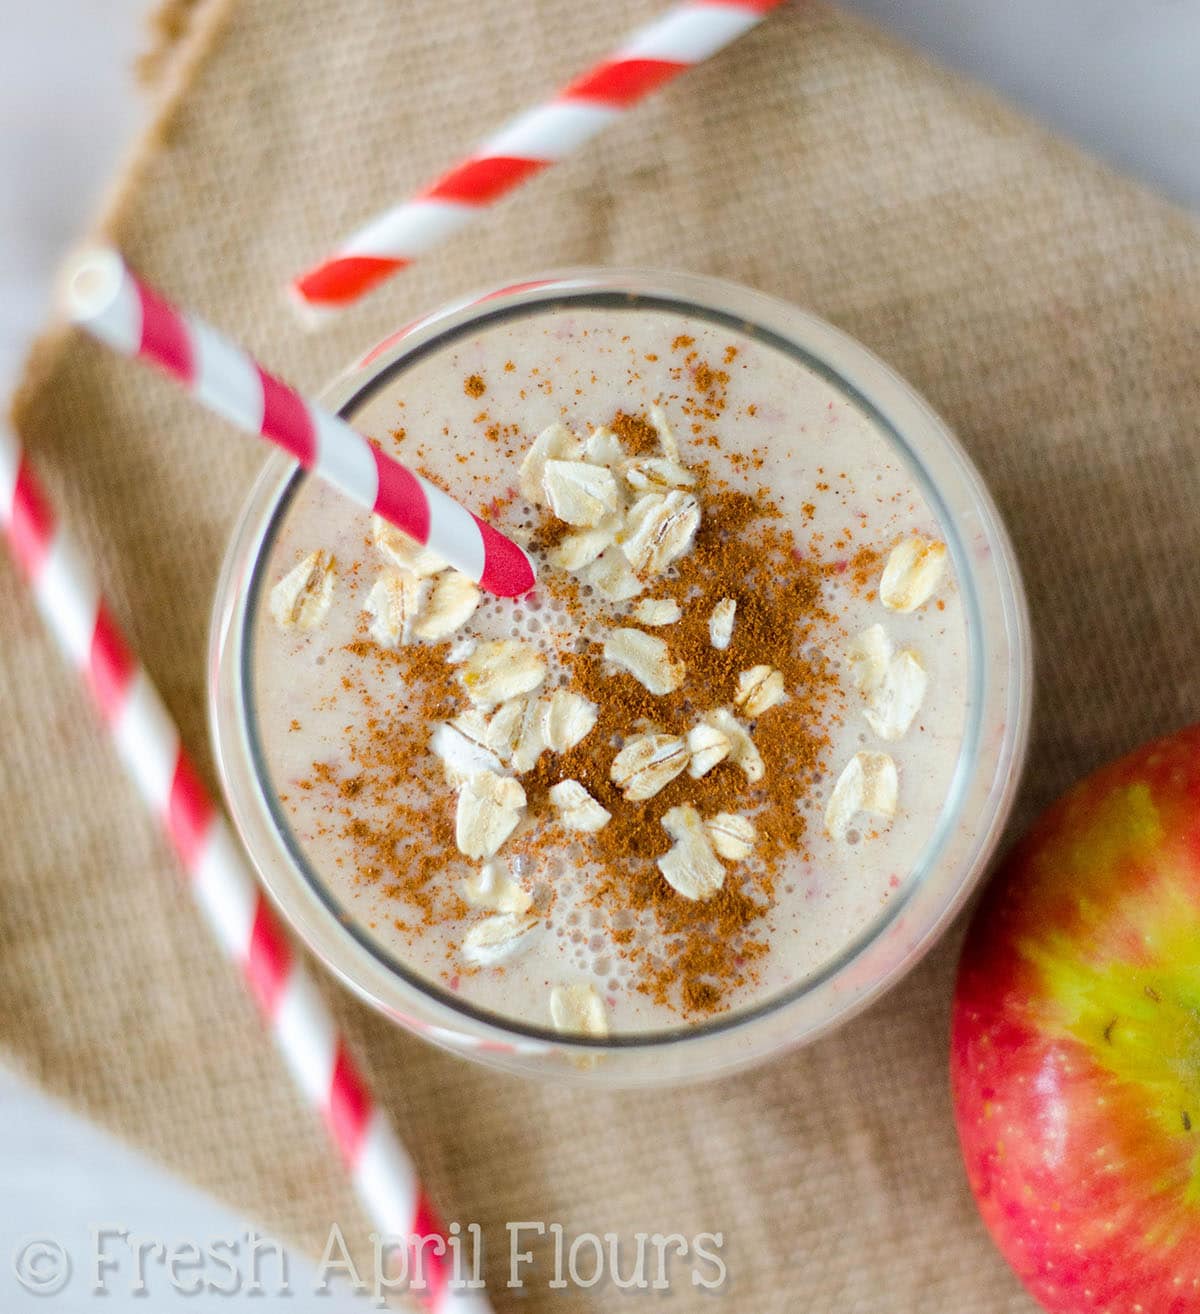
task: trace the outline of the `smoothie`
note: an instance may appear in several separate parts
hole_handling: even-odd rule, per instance
[[[306,868],[340,913],[411,974],[509,1022],[602,1036],[686,1028],[772,999],[837,960],[903,890],[946,807],[964,733],[969,665],[963,610],[943,531],[887,434],[817,369],[754,335],[679,311],[616,305],[544,309],[496,318],[411,360],[350,417],[357,427],[529,548],[540,578],[526,598],[499,602],[324,486],[305,478],[276,518],[254,613],[251,654],[252,727],[268,786]]]

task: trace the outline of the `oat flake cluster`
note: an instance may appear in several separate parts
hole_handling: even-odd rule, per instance
[[[845,655],[851,683],[864,699],[862,714],[874,736],[884,741],[898,741],[909,731],[924,699],[929,679],[917,652],[907,649],[897,653],[882,623],[874,623],[854,638]],[[856,816],[861,813],[890,820],[896,813],[900,783],[894,759],[884,751],[864,751],[856,753],[842,770],[831,793],[825,812],[825,828],[835,840],[844,840],[850,833]],[[946,545],[913,535],[898,543],[889,554],[880,582],[879,599],[884,608],[899,613],[913,612],[931,599],[941,581],[946,565]]]

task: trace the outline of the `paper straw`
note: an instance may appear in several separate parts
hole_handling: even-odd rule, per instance
[[[267,438],[359,504],[378,513],[492,593],[502,597],[521,595],[535,583],[532,564],[521,548],[428,481],[378,450],[341,418],[310,403],[265,370],[244,351],[194,316],[183,314],[132,274],[117,252],[101,248],[81,253],[67,266],[62,283],[65,308],[76,323],[122,354],[154,362],[189,389],[202,403],[246,431]]]
[[[85,566],[83,556],[55,516],[16,439],[0,425],[0,519],[46,623],[70,662],[82,674],[125,766],[142,797],[163,826],[189,878],[194,897],[226,955],[237,965],[304,1097],[320,1112],[368,1213],[380,1233],[396,1237],[445,1235],[418,1182],[414,1165],[371,1094],[331,1016],[254,879],[228,823],[208,795],[161,698],[121,634]],[[479,1292],[449,1288],[450,1266],[427,1245],[422,1258],[428,1290],[412,1292],[435,1314],[486,1314],[490,1307]]]
[[[782,0],[692,0],[672,9],[628,38],[623,45],[552,98],[512,120],[468,157],[411,198],[384,212],[353,234],[324,261],[297,278],[290,288],[297,303],[309,312],[345,307],[461,229],[482,210],[537,173],[577,149],[659,87],[709,57],[758,24]]]

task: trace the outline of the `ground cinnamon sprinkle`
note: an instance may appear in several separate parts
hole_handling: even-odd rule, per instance
[[[769,918],[784,864],[806,854],[807,815],[803,806],[827,767],[828,727],[844,714],[843,691],[826,656],[839,619],[828,610],[826,583],[836,573],[863,587],[877,572],[880,553],[868,547],[830,561],[815,542],[799,545],[767,487],[750,492],[731,489],[693,459],[703,517],[692,548],[669,572],[648,582],[643,597],[676,600],[682,617],[670,626],[647,629],[668,642],[672,659],[687,664],[683,688],[661,698],[603,660],[601,639],[590,637],[559,655],[569,686],[598,707],[597,725],[580,745],[559,756],[546,751],[520,781],[527,797],[526,821],[505,845],[502,856],[552,874],[538,890],[533,911],[550,921],[558,879],[586,882],[584,904],[602,914],[614,952],[625,960],[635,989],[690,1018],[728,1009],[737,991],[756,982],[757,965],[768,950]],[[357,878],[381,890],[396,907],[396,929],[413,934],[466,916],[457,875],[472,868],[455,847],[455,800],[428,745],[431,726],[461,713],[465,702],[446,643],[382,649],[365,635],[348,647],[359,663],[359,697],[370,715],[347,731],[348,768],[313,763],[313,780],[329,788],[324,825],[352,841]],[[732,706],[740,673],[763,662],[781,671],[789,698],[746,725],[765,764],[764,779],[752,785],[729,758],[697,781],[684,772],[645,803],[629,803],[608,776],[613,758],[628,737],[649,727],[683,737],[706,712]],[[654,864],[672,845],[661,817],[683,803],[709,818],[722,810],[750,816],[758,833],[748,860],[726,865],[725,885],[709,901],[689,901],[670,887]],[[724,409],[728,372],[697,360],[693,350],[680,368],[688,394],[674,400],[694,424],[694,442],[702,448],[716,442],[709,425]],[[577,779],[612,817],[594,834],[567,832],[558,821],[548,791],[563,779]],[[537,593],[573,619],[577,633],[596,632],[597,609],[576,577],[543,567]],[[631,457],[661,452],[659,433],[647,415],[619,412],[609,422]],[[572,529],[546,512],[529,523],[532,550],[542,557]],[[737,603],[731,643],[723,651],[713,647],[708,625],[713,608],[726,596]],[[463,382],[468,396],[483,395],[484,379],[474,374]],[[492,442],[520,436],[507,427],[486,433]],[[517,495],[512,489],[490,509],[493,517]],[[671,344],[677,352],[694,346],[683,334]],[[637,626],[634,620],[615,613],[608,624]],[[370,692],[386,688],[398,691],[389,703]]]
[[[544,820],[521,850],[532,857],[572,842],[554,823],[546,794],[559,779],[576,778],[613,816],[603,830],[585,838],[588,858],[600,868],[591,902],[610,916],[626,912],[652,917],[660,950],[653,955],[637,951],[638,987],[658,1003],[679,1008],[686,1016],[726,1008],[731,992],[753,980],[754,963],[767,949],[752,929],[772,907],[780,863],[804,849],[806,818],[796,806],[821,768],[826,738],[820,727],[823,716],[839,695],[837,679],[810,642],[815,629],[834,620],[823,608],[820,564],[801,557],[776,508],[766,499],[725,490],[706,496],[700,531],[678,577],[656,580],[646,596],[676,598],[682,618],[664,632],[673,658],[688,665],[684,688],[662,698],[650,694],[628,672],[609,673],[598,642],[567,658],[572,687],[597,703],[600,718],[586,741],[560,757],[544,753],[533,772],[523,777],[531,814]],[[628,803],[607,773],[622,740],[644,724],[683,736],[707,710],[732,704],[739,672],[765,661],[781,671],[791,696],[749,726],[766,768],[763,782],[749,786],[741,769],[727,759],[698,781],[683,773],[645,803]],[[728,868],[724,888],[706,903],[684,900],[666,884],[654,863],[671,845],[660,821],[667,810],[688,803],[706,817],[724,810],[751,814],[759,834],[753,860]],[[739,605],[730,647],[722,652],[712,646],[707,621],[718,600],[733,596]],[[559,592],[559,575],[543,582],[570,610],[583,605],[573,591]]]
[[[351,727],[348,743],[354,774],[336,777],[327,764],[313,763],[314,776],[334,783],[337,796],[346,806],[330,806],[328,824],[354,840],[359,880],[384,884],[389,897],[402,901],[418,914],[418,924],[429,925],[466,911],[454,885],[443,879],[448,864],[458,857],[454,842],[453,812],[445,813],[426,804],[404,804],[401,791],[417,788],[433,799],[445,792],[440,764],[428,753],[429,725],[456,713],[460,692],[447,659],[449,644],[383,649],[365,636],[349,645],[362,670],[359,696],[369,708],[376,702],[367,689],[391,685],[404,689],[406,698],[399,706],[378,708],[363,727]],[[367,821],[365,817],[385,816],[384,825]]]
[[[863,547],[855,552],[848,564],[849,572],[855,586],[860,589],[864,589],[878,577],[883,557],[880,551],[872,547]]]
[[[637,416],[618,411],[609,425],[622,441],[625,448],[630,455],[635,457],[658,454],[659,448],[658,432],[645,416]]]

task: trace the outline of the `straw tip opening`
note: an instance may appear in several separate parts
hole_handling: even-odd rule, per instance
[[[124,262],[114,249],[102,247],[86,247],[70,255],[62,267],[58,284],[58,300],[65,313],[75,322],[84,322],[103,312],[117,298],[125,276]]]

